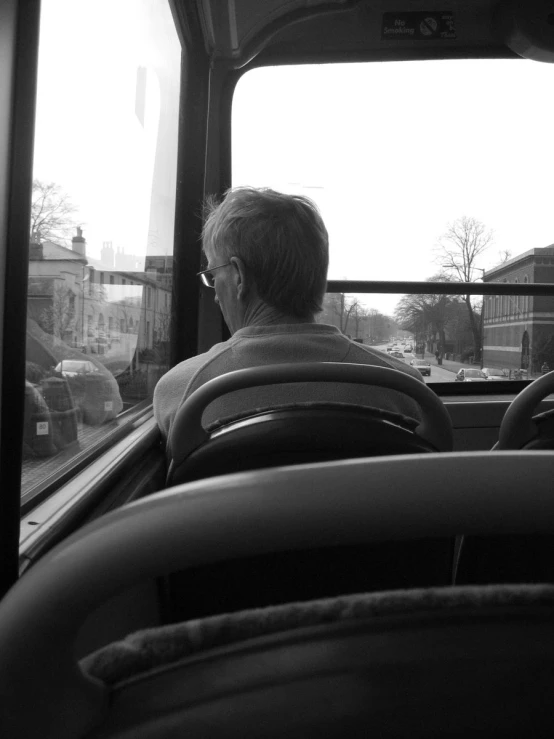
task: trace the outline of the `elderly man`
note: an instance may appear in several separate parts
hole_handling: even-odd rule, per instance
[[[203,247],[208,267],[199,274],[204,285],[215,290],[215,301],[219,306],[232,336],[229,340],[215,345],[207,352],[180,363],[161,378],[154,392],[154,413],[163,434],[167,439],[177,409],[188,396],[207,381],[230,371],[264,365],[295,362],[345,362],[387,367],[405,372],[421,380],[420,374],[400,361],[349,339],[334,326],[316,323],[315,317],[321,310],[326,288],[328,261],[328,234],[315,204],[305,197],[284,194],[268,189],[244,188],[230,189],[219,205],[210,204],[203,231]],[[203,421],[204,425],[240,412],[289,402],[318,400],[347,402],[384,409],[419,419],[419,409],[411,399],[393,390],[366,386],[298,383],[294,385],[264,387],[238,391],[217,400],[206,410]]]

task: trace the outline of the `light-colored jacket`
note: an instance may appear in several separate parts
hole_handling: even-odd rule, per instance
[[[210,379],[235,370],[265,365],[300,362],[343,362],[387,367],[407,373],[423,382],[420,373],[404,363],[379,351],[350,340],[334,326],[313,323],[249,327],[240,329],[227,341],[214,345],[209,351],[178,364],[160,379],[154,391],[154,415],[166,440],[177,410],[188,396]],[[329,383],[297,383],[288,385],[262,387],[238,391],[218,399],[207,408],[203,418],[204,426],[245,411],[253,411],[259,408],[304,401],[337,401],[384,409],[419,420],[422,416],[416,403],[403,394],[385,388]]]

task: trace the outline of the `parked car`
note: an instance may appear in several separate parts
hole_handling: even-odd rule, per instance
[[[423,375],[431,376],[431,366],[429,362],[425,360],[419,359],[414,359],[409,363]]]
[[[55,367],[55,371],[58,372],[67,378],[73,378],[92,373],[96,373],[100,371],[93,362],[86,360],[78,360],[66,359],[68,360],[63,360]]]
[[[406,344],[404,347],[404,352],[407,353],[411,353],[413,350],[413,348],[411,344]]]
[[[500,369],[491,368],[487,368],[483,367],[482,372],[487,376],[487,380],[496,381],[508,380],[509,379],[505,371]]]
[[[482,370],[470,368],[471,369],[460,369],[456,376],[455,381],[467,382],[471,382],[486,381],[488,378]]]

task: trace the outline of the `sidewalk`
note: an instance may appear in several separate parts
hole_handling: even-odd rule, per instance
[[[479,369],[478,365],[473,365],[466,363],[458,362],[450,360],[442,359],[442,365],[438,365],[438,363],[433,354],[426,352],[424,358],[433,366],[440,366],[444,369],[456,374],[460,369],[465,368],[465,369],[474,367]],[[419,355],[414,354],[414,357],[419,357],[422,355],[418,354]]]

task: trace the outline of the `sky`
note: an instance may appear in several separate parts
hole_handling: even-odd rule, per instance
[[[143,258],[147,254],[172,254],[176,176],[178,107],[181,49],[167,0],[42,0],[33,176],[44,181],[57,183],[77,208],[75,219],[83,228],[88,255],[99,259],[103,242],[111,242],[114,248]],[[138,92],[138,69],[144,70],[142,92]]]
[[[523,60],[487,60],[481,59],[310,66],[293,68],[267,68],[251,71],[240,80],[235,95],[233,115],[233,185],[247,184],[306,194],[319,205],[330,236],[330,279],[426,280],[440,269],[435,248],[450,223],[463,216],[476,218],[495,234],[493,243],[476,266],[486,270],[500,262],[500,251],[508,250],[514,256],[530,249],[554,244],[554,190],[550,173],[554,170],[554,148],[551,143],[554,114],[554,66]],[[397,296],[373,296],[372,306],[389,313],[397,301]]]
[[[250,71],[238,83],[233,106],[233,185],[248,184],[308,195],[319,205],[330,235],[330,279],[425,280],[439,270],[433,249],[451,222],[464,215],[478,219],[494,232],[494,243],[476,266],[487,270],[500,261],[500,252],[507,250],[513,255],[554,243],[553,193],[554,149],[552,141],[554,67],[526,60],[485,60],[400,62],[268,68]],[[98,258],[103,241],[137,256],[171,253],[176,164],[179,44],[165,0],[43,0],[34,168],[34,177],[59,184],[77,207],[90,255]],[[369,305],[391,314],[398,296],[372,296]],[[145,68],[142,115],[137,113],[137,68]]]

